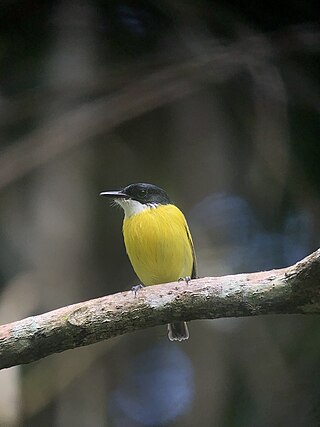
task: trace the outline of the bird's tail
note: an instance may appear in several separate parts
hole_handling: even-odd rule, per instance
[[[186,322],[176,322],[174,323],[168,324],[168,336],[170,341],[180,341],[187,340],[189,337],[189,333],[188,329],[187,324]]]

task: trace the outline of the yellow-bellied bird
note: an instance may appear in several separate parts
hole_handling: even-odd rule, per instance
[[[126,250],[134,270],[142,284],[146,286],[175,281],[183,278],[187,281],[197,277],[197,269],[196,258],[191,235],[184,215],[175,205],[171,203],[165,191],[155,185],[144,183],[137,183],[128,186],[118,191],[107,191],[99,194],[113,199],[115,203],[120,205],[124,211],[123,233]],[[180,341],[188,339],[189,334],[186,322],[175,322],[168,325],[168,336],[171,341],[175,340]]]

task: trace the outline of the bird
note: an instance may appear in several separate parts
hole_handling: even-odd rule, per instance
[[[166,192],[161,188],[155,185],[147,183],[135,183],[115,191],[104,191],[100,193],[101,196],[111,198],[115,205],[120,205],[124,212],[124,217],[122,230],[126,251],[133,268],[141,283],[135,288],[176,281],[185,280],[188,284],[190,280],[198,277],[196,256],[192,238],[185,216],[180,209],[171,202]],[[190,338],[186,321],[180,321],[168,324],[168,337],[170,341],[182,341]]]

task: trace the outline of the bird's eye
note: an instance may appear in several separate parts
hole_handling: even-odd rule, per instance
[[[147,193],[147,190],[145,189],[140,189],[139,192],[138,191],[140,197],[144,197]]]

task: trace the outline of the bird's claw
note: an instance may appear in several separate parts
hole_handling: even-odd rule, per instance
[[[178,282],[185,281],[186,284],[188,285],[191,280],[191,277],[189,276],[185,276],[187,277],[180,277],[178,280]]]
[[[134,297],[136,297],[138,291],[142,289],[145,286],[141,284],[137,284],[139,285],[132,286],[131,290],[134,294]]]

